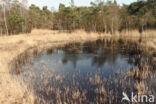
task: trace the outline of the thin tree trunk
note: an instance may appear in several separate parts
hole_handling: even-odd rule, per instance
[[[2,31],[2,26],[1,29],[1,36],[3,32]]]
[[[126,19],[126,33],[128,33],[129,29],[129,27]]]
[[[94,32],[96,32],[96,23],[94,26]]]
[[[114,23],[114,18],[112,18],[112,33],[113,35],[114,31],[113,27],[114,29],[114,24],[113,21]]]
[[[3,3],[3,9],[4,19],[6,31],[7,36],[8,34],[8,29],[6,20],[5,7]]]
[[[142,25],[142,32],[144,32],[144,25]]]
[[[105,33],[107,33],[107,26],[105,22]]]
[[[25,20],[25,17],[23,13],[25,11],[22,10],[22,6],[20,6],[20,12],[21,16],[23,16]],[[23,23],[22,24],[22,32],[26,32],[24,31],[25,29],[25,27]],[[22,5],[22,4],[21,3],[21,5]]]

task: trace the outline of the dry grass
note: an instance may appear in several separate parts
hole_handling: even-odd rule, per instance
[[[75,33],[67,34],[69,33],[58,33],[53,31],[45,30],[33,30],[31,34],[25,34],[10,36],[6,36],[0,37],[0,75],[1,73],[0,80],[0,103],[2,104],[7,103],[5,104],[15,103],[30,104],[34,102],[34,96],[30,93],[29,92],[25,85],[20,83],[19,79],[15,80],[16,79],[12,80],[9,73],[10,72],[9,67],[9,63],[12,61],[22,53],[23,53],[27,50],[32,47],[36,47],[40,49],[43,49],[47,47],[53,47],[51,46],[61,45],[70,42],[74,42],[91,40],[95,40],[99,38],[99,34],[94,34],[92,33],[88,34],[84,32],[78,31]]]
[[[11,36],[4,36],[0,37],[0,86],[0,104],[13,104],[11,103],[33,104],[34,102],[35,97],[32,92],[31,94],[25,85],[19,80],[21,79],[12,79],[10,75],[10,62],[14,61],[19,55],[23,53],[27,50],[34,47],[40,50],[46,49],[48,47],[53,47],[67,43],[72,42],[78,42],[92,40],[96,40],[100,38],[104,38],[105,37],[110,39],[113,38],[119,39],[121,37],[125,39],[127,36],[129,39],[129,36],[134,39],[139,40],[139,39],[142,35],[143,37],[142,45],[147,46],[153,49],[156,49],[156,39],[154,38],[156,35],[156,31],[152,30],[153,31],[146,31],[143,35],[137,32],[138,31],[133,31],[130,33],[121,33],[121,35],[118,33],[115,35],[106,34],[90,33],[89,34],[81,30],[76,31],[72,33],[62,33],[57,31],[43,30],[33,30],[32,33],[28,34],[23,34]],[[76,99],[79,94],[77,90],[73,96]],[[128,35],[131,34],[133,35]],[[146,35],[149,34],[151,35]]]

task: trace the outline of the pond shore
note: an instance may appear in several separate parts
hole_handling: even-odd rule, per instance
[[[39,51],[45,50],[49,47],[55,47],[66,44],[72,42],[76,42],[91,41],[103,38],[111,40],[112,38],[117,40],[121,39],[126,40],[130,40],[140,42],[139,44],[149,49],[150,49],[151,52],[155,52],[156,48],[156,31],[152,30],[151,31],[149,30],[141,34],[139,32],[135,31],[119,33],[116,33],[116,35],[106,34],[91,33],[87,33],[81,30],[76,31],[71,33],[64,33],[56,31],[44,30],[33,30],[32,33],[28,34],[24,34],[8,36],[4,36],[0,37],[0,88],[0,103],[3,104],[19,103],[26,104],[33,104],[35,99],[35,96],[32,91],[31,93],[24,83],[18,79],[13,79],[10,75],[10,71],[11,63],[15,61],[21,54],[28,50],[32,50],[32,54],[34,49],[36,49]]]

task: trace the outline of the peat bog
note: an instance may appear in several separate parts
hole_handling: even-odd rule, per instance
[[[66,44],[65,46],[47,50],[47,51],[39,55],[31,57],[32,63],[27,63],[23,65],[21,72],[16,73],[16,72],[11,75],[14,77],[18,77],[22,79],[34,93],[37,97],[36,99],[36,103],[44,103],[71,104],[75,103],[86,104],[93,104],[97,103],[102,104],[121,103],[122,95],[122,92],[125,92],[130,95],[132,91],[133,92],[140,95],[145,94],[149,95],[150,94],[155,94],[155,75],[156,75],[153,57],[144,51],[144,48],[140,47],[137,43],[127,42],[122,41],[124,40],[119,40],[116,42],[112,42],[105,40],[97,40],[97,41],[81,43],[76,43]],[[126,102],[122,102],[126,104],[128,102],[124,101]]]

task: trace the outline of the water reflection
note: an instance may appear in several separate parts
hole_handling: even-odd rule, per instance
[[[63,47],[58,48],[49,50],[45,53],[39,56],[35,57],[33,65],[29,67],[25,67],[25,71],[19,75],[23,78],[25,82],[30,83],[30,86],[32,86],[39,98],[39,103],[68,103],[72,104],[77,103],[84,104],[95,103],[104,104],[121,103],[122,92],[127,92],[129,95],[132,91],[141,94],[154,93],[153,87],[155,82],[155,70],[153,67],[152,58],[148,56],[143,52],[139,46],[134,43],[130,43],[121,41],[114,43],[107,41],[102,40],[98,40],[93,42],[81,43],[68,44]],[[122,102],[126,104],[128,102]]]
[[[105,64],[109,64],[109,66],[114,66],[114,70],[118,65],[116,64],[123,64],[120,66],[129,66],[133,67],[137,66],[141,69],[140,64],[147,61],[145,60],[146,58],[142,53],[139,49],[136,44],[125,44],[127,45],[131,45],[125,47],[125,45],[117,44],[105,43],[107,42],[99,40],[95,42],[89,42],[82,44],[81,43],[69,44],[62,48],[53,50],[53,53],[49,54],[51,58],[52,57],[51,55],[56,55],[60,56],[58,60],[62,60],[62,62],[63,64],[68,66],[71,62],[75,70],[77,67],[77,63],[78,65],[80,61],[85,61],[86,63],[90,63],[87,65],[90,66],[98,68],[103,68]],[[61,57],[59,54],[59,53],[61,53]],[[134,50],[129,50],[132,49]],[[130,48],[127,48],[128,47]]]

